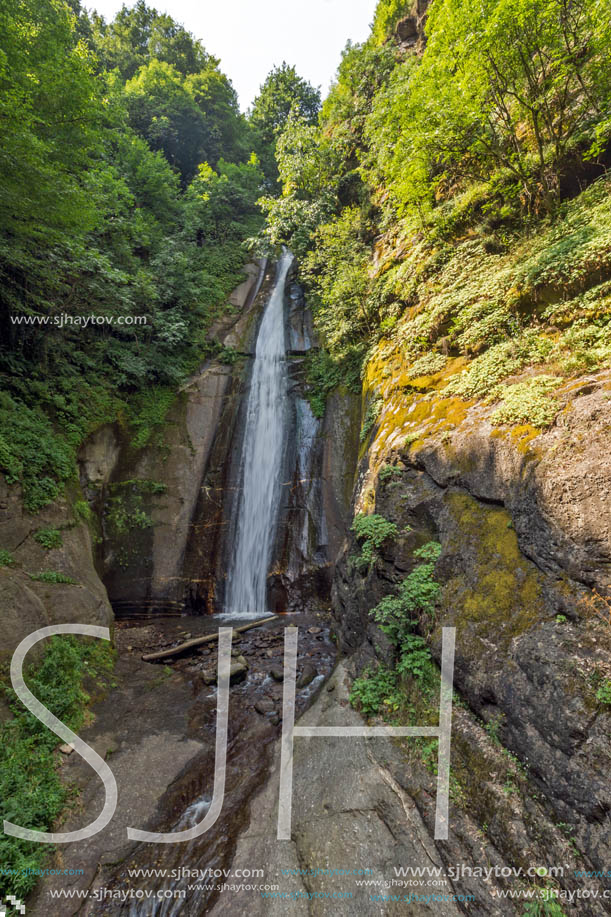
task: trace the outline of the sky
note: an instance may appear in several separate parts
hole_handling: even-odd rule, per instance
[[[346,41],[361,42],[367,37],[377,0],[148,0],[148,5],[169,14],[202,41],[206,51],[221,59],[221,68],[232,81],[239,96],[241,109],[246,110],[253,100],[270,69],[284,61],[296,67],[299,74],[321,89],[324,98],[333,79]],[[109,21],[124,4],[121,0],[85,0],[84,6],[95,9]],[[133,2],[127,0],[126,5],[132,6]]]

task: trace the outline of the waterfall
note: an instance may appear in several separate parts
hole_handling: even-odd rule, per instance
[[[285,250],[279,262],[274,287],[266,307],[257,337],[247,409],[240,473],[240,493],[236,508],[237,514],[236,534],[229,566],[225,606],[226,613],[238,617],[255,617],[267,611],[266,584],[274,539],[280,491],[280,480],[285,443],[288,411],[288,377],[285,356],[284,298],[286,278],[294,256]]]

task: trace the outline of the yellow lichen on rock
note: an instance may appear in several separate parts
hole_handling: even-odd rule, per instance
[[[509,513],[503,508],[484,505],[465,493],[449,492],[444,499],[453,523],[447,549],[463,557],[470,556],[472,561],[464,571],[457,569],[445,586],[440,621],[445,625],[452,624],[461,630],[462,639],[478,639],[484,646],[487,639],[494,639],[495,644],[507,648],[513,638],[526,631],[545,616],[545,606],[541,588],[542,582],[540,572],[520,551]]]

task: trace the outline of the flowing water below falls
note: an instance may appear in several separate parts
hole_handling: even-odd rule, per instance
[[[287,275],[294,257],[285,250],[278,265],[276,280],[262,320],[257,339],[248,402],[240,471],[240,486],[234,544],[229,567],[225,607],[226,614],[237,617],[255,617],[267,611],[266,590],[280,495],[282,462],[285,446],[288,415],[288,376],[287,372],[284,313],[284,298]]]

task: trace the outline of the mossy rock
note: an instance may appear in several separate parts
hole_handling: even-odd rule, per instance
[[[504,508],[483,504],[464,492],[450,491],[443,497],[449,523],[444,541],[444,553],[451,556],[450,565],[453,569],[444,589],[442,618],[445,625],[452,623],[458,628],[464,642],[468,634],[481,640],[484,645],[489,640],[506,649],[513,638],[525,632],[548,615],[542,588],[544,579],[535,566],[521,553],[510,515]]]

